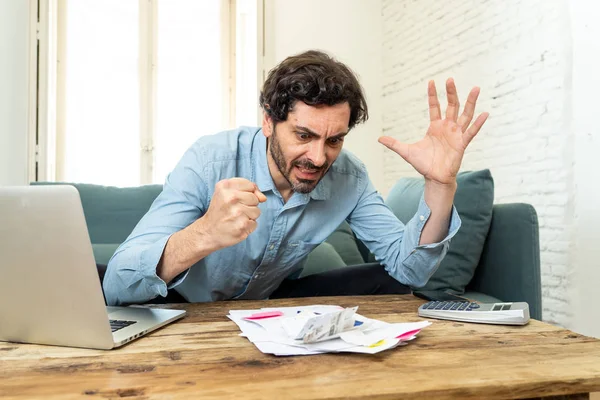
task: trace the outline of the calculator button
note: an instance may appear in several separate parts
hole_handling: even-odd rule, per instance
[[[473,309],[480,308],[480,305],[476,303],[472,302],[474,303],[472,303],[468,306]]]
[[[448,302],[449,303],[446,303],[442,309],[443,310],[448,310],[452,307],[452,303]]]
[[[439,310],[443,308],[445,304],[444,302],[441,302],[437,304],[434,309],[437,310]]]
[[[458,310],[463,310],[470,304],[468,303],[463,303],[459,306]]]
[[[456,310],[460,305],[460,304],[461,303],[458,302],[454,303],[450,309],[452,310]]]

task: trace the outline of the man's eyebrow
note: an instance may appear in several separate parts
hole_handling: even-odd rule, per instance
[[[298,125],[296,125],[295,128],[297,130],[309,134],[314,137],[320,138],[322,135],[319,134],[306,127]],[[329,138],[330,139],[337,139],[345,136],[349,133],[347,132],[341,132]]]

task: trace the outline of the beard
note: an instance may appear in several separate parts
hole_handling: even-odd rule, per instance
[[[320,168],[307,159],[301,159],[290,162],[287,161],[280,143],[277,137],[275,125],[274,126],[269,148],[270,149],[270,153],[278,169],[291,186],[293,192],[296,192],[306,194],[311,192],[321,180],[329,168],[329,163],[325,162]],[[317,179],[312,180],[296,178],[292,178],[292,170],[296,167],[322,172]]]

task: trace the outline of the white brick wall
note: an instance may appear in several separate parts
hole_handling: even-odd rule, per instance
[[[383,29],[383,133],[408,142],[420,140],[428,125],[426,81],[435,78],[442,103],[445,99],[444,81],[447,77],[454,76],[463,105],[471,86],[481,86],[478,111],[490,111],[490,118],[479,135],[471,144],[463,162],[463,170],[490,169],[495,180],[495,199],[496,203],[525,202],[533,204],[538,213],[540,225],[543,301],[543,319],[566,326],[571,319],[569,290],[570,278],[569,256],[572,218],[572,187],[573,139],[569,133],[570,103],[570,35],[567,3],[561,0],[460,1],[408,0],[384,0],[382,5]],[[388,191],[399,177],[416,173],[394,153],[386,150],[384,158],[385,187]]]
[[[572,72],[572,120],[571,131],[574,137],[574,154],[573,161],[574,193],[573,232],[571,248],[572,255],[570,261],[573,266],[571,284],[571,303],[574,314],[570,328],[582,334],[600,337],[600,310],[597,306],[598,283],[600,282],[600,271],[598,267],[600,235],[600,185],[598,185],[598,156],[600,152],[600,126],[598,122],[598,109],[599,103],[597,95],[600,91],[600,76],[597,69],[600,64],[600,24],[600,2],[596,1],[569,1],[571,25],[573,67]]]

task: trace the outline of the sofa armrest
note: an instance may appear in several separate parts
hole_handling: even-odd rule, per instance
[[[520,203],[494,205],[490,229],[486,239],[482,255],[474,276],[467,289],[484,293],[505,301],[524,301],[529,304],[531,318],[541,319],[542,314],[539,232],[537,213],[532,205]]]

